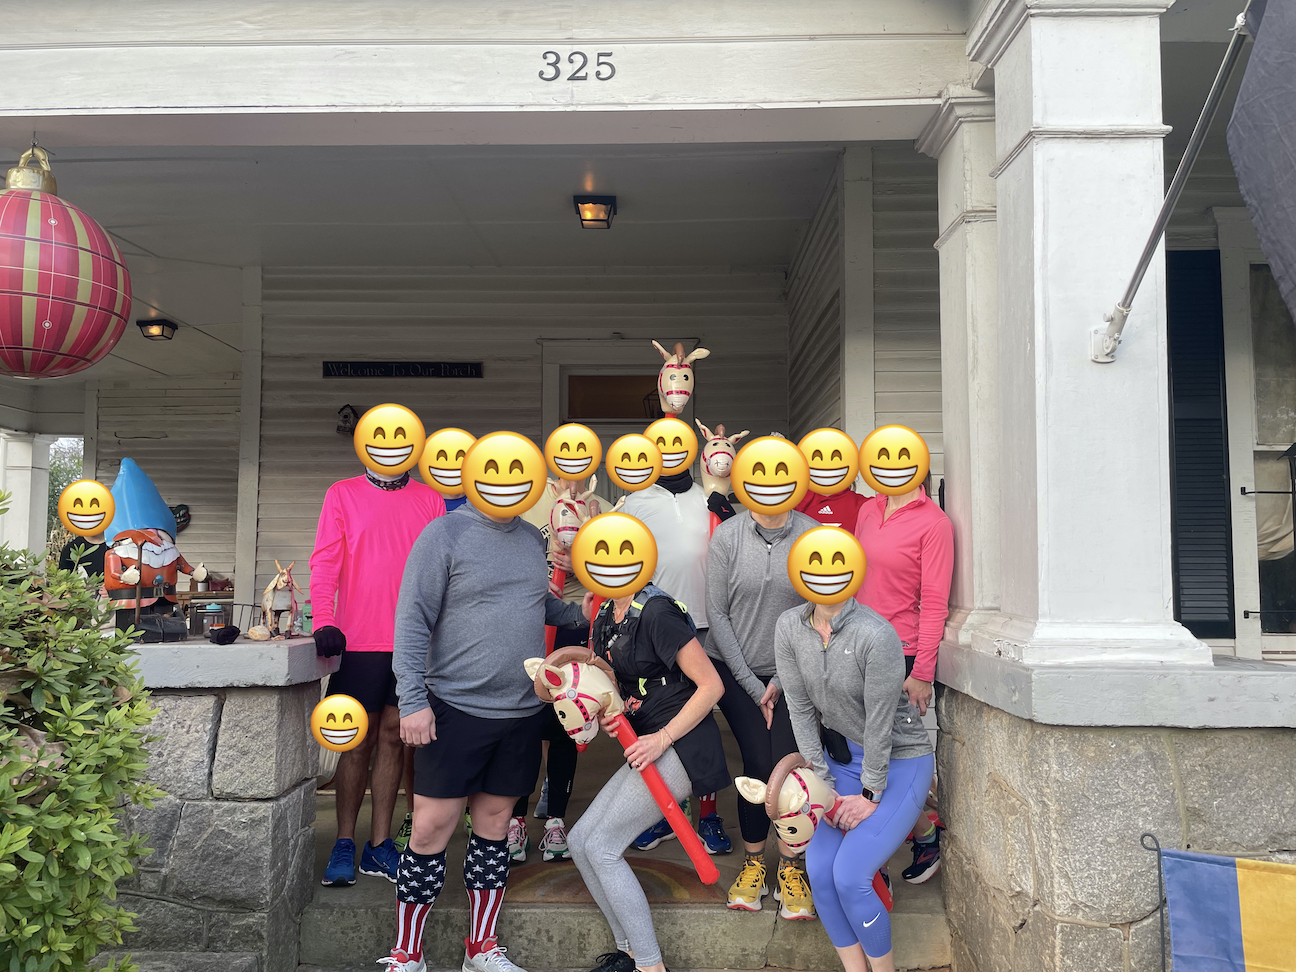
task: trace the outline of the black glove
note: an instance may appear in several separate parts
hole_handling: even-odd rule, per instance
[[[718,492],[712,492],[708,497],[707,505],[710,512],[715,514],[722,522],[736,515],[736,511],[732,505],[726,497]]]
[[[335,626],[329,625],[314,631],[313,635],[316,646],[317,656],[324,657],[330,657],[342,654],[346,646],[346,638],[343,632]]]

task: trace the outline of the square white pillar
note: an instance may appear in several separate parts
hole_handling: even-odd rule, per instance
[[[42,553],[48,540],[47,533],[50,447],[56,437],[26,432],[0,431],[0,491],[9,493],[8,510],[0,519],[0,540],[18,549],[24,548],[35,554]]]
[[[1000,433],[998,455],[976,454],[974,464],[996,463],[1000,487],[1000,612],[972,636],[973,647],[1026,662],[1210,662],[1210,650],[1173,619],[1164,262],[1156,259],[1136,302],[1116,364],[1096,365],[1089,357],[1089,335],[1124,289],[1163,198],[1159,17],[1171,0],[991,0],[970,33],[969,56],[995,71],[997,183]]]

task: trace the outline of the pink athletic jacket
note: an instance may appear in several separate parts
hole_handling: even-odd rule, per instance
[[[411,481],[400,490],[386,491],[375,486],[363,475],[334,483],[326,492],[310,562],[311,576],[309,585],[315,630],[333,624],[345,634],[347,651],[393,651],[394,619],[402,575],[410,549],[427,524],[446,512],[442,496],[421,482]]]
[[[953,527],[943,510],[921,490],[920,498],[899,509],[883,522],[888,495],[878,494],[861,506],[855,532],[866,554],[866,575],[855,600],[873,609],[890,622],[903,642],[906,655],[916,655],[913,677],[933,682],[939,645],[949,611],[949,597],[953,565]]]

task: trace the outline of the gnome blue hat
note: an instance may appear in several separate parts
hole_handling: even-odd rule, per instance
[[[128,530],[156,529],[164,531],[174,539],[177,532],[177,523],[174,515],[147,474],[130,458],[124,458],[111,490],[115,505],[115,516],[105,530],[105,535],[110,542],[119,534]]]

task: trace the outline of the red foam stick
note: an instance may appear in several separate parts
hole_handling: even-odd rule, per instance
[[[712,512],[710,513],[709,536],[713,535],[716,528],[721,521],[719,516],[716,513]]]
[[[600,595],[594,594],[591,606],[591,625],[589,641],[587,647],[594,652],[592,620],[597,615],[602,603],[607,599]]]
[[[708,885],[716,884],[719,877],[718,870],[703,846],[698,835],[672,795],[654,764],[650,764],[639,771],[652,796],[691,860],[702,883]],[[611,720],[618,740],[625,749],[629,749],[639,738],[622,713]]]
[[[556,627],[545,625],[545,653],[546,657],[553,652],[556,638]],[[566,579],[566,570],[556,565],[553,570],[552,586],[556,586],[561,591],[565,587]]]

